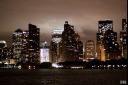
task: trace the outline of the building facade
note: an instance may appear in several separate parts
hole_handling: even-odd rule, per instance
[[[36,25],[30,24],[29,25],[29,59],[31,63],[39,63],[40,55],[40,29],[35,26]]]
[[[16,62],[21,62],[22,57],[23,43],[23,31],[21,29],[17,29],[13,34],[12,36],[13,44],[12,42],[13,52],[13,60],[14,58]]]
[[[84,60],[89,61],[94,60],[92,59],[96,59],[95,52],[95,42],[92,40],[88,40],[87,42],[86,40],[85,47],[85,53]]]
[[[0,61],[1,61],[5,60],[8,56],[7,57],[8,53],[7,55],[8,48],[7,50],[7,45],[6,41],[2,40],[0,40]]]
[[[42,43],[40,47],[40,63],[46,62],[50,62],[50,57],[49,52],[50,54],[49,49],[49,47],[47,42],[46,41]]]
[[[122,19],[122,30],[120,32],[120,44],[121,54],[122,58],[126,58],[127,60],[127,36],[128,38],[127,31],[127,20],[126,19]]]
[[[119,44],[117,42],[117,33],[113,31],[113,21],[109,20],[105,20],[103,21],[99,21],[98,24],[98,30],[96,38],[97,39],[96,43],[96,47],[97,57],[99,60],[104,61],[111,59],[118,59],[116,58],[120,57]]]
[[[60,42],[61,42],[63,29],[55,29],[54,31],[53,29],[52,36],[52,40],[50,46],[50,56],[52,63],[55,63],[60,62],[60,57],[61,59],[60,54],[60,45],[61,47]]]
[[[68,24],[67,20],[64,25],[64,30],[62,34],[61,47],[60,46],[61,51],[60,49],[61,59],[60,57],[61,61],[60,59],[61,62],[68,61],[81,61],[79,60],[83,58],[83,44],[80,40],[80,36],[74,31],[74,26],[73,26],[69,24]]]
[[[29,24],[29,30],[26,30],[24,31],[20,29],[17,29],[13,34],[12,38],[13,44],[12,42],[13,55],[13,59],[16,60],[16,63],[35,63],[35,64],[39,63],[40,49],[40,45],[39,47],[40,43],[39,28],[38,29],[35,25]]]

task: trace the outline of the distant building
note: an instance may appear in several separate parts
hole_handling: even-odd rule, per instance
[[[120,59],[121,55],[120,57],[121,52],[119,48],[119,44],[117,42],[117,33],[115,32],[112,31],[114,30],[107,30],[104,35],[103,43],[104,47],[106,60],[111,59]]]
[[[60,54],[60,60],[61,62],[68,61],[80,61],[83,57],[83,44],[80,40],[80,36],[74,31],[74,26],[73,26],[69,24],[68,24],[67,20],[64,25],[64,30],[62,34],[62,39],[60,43],[61,43],[60,48],[60,52],[61,56]]]
[[[63,29],[55,29],[54,31],[53,29],[52,36],[52,40],[50,46],[50,57],[52,62],[55,63],[60,61],[60,42],[62,38],[62,35]]]
[[[13,44],[12,42],[13,52],[13,57],[16,61],[17,62],[21,62],[22,55],[23,45],[23,31],[21,29],[17,29],[13,34],[12,36]]]
[[[91,61],[90,60],[96,59],[95,52],[95,44],[93,40],[88,40],[87,42],[86,40],[85,47],[85,56],[84,57],[86,58],[83,58],[87,61]]]
[[[126,19],[122,19],[122,30],[120,32],[120,45],[122,58],[127,58],[127,36],[128,38],[127,31],[127,20]]]
[[[46,41],[42,43],[40,50],[40,63],[46,62],[50,62],[49,47],[48,44]]]
[[[6,59],[7,57],[7,45],[6,41],[2,40],[0,40],[0,61]]]
[[[39,63],[39,60],[40,56],[39,58],[40,54],[40,29],[35,26],[36,25],[29,24],[29,55],[30,59],[29,59],[31,63]]]
[[[99,60],[104,61],[110,59],[116,59],[120,56],[119,53],[119,49],[117,41],[117,33],[113,31],[113,21],[109,20],[104,20],[106,21],[99,21],[98,24],[98,30],[96,38],[97,38],[96,45],[97,56]]]
[[[29,62],[29,32],[30,31],[26,30],[24,31],[23,32],[23,43],[21,44],[23,44],[22,57],[22,62],[24,63]]]
[[[13,55],[13,59],[17,60],[16,61],[16,63],[39,63],[40,49],[40,45],[39,47],[40,43],[39,28],[38,29],[35,25],[29,24],[29,30],[26,30],[24,31],[20,29],[18,29],[14,32],[12,37],[13,43],[12,42]]]

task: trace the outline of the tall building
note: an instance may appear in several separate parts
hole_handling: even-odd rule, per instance
[[[17,29],[13,34],[12,36],[13,44],[12,42],[13,50],[13,57],[16,61],[17,62],[21,62],[22,55],[23,45],[23,31],[21,29]]]
[[[92,40],[88,40],[87,42],[86,40],[85,47],[85,54],[84,58],[86,61],[90,61],[91,60],[96,59],[95,52],[95,42]]]
[[[117,42],[117,33],[112,30],[107,30],[104,35],[103,43],[105,52],[105,55],[106,59],[120,59],[121,55],[120,57],[121,52],[119,48],[119,44]]]
[[[22,44],[23,48],[22,53],[22,61],[23,63],[27,63],[29,60],[29,32],[30,31],[27,30],[23,31],[23,40]]]
[[[2,40],[0,40],[0,61],[1,61],[7,58],[7,45],[6,41]]]
[[[119,57],[119,50],[117,40],[117,33],[113,31],[113,21],[109,20],[104,20],[106,21],[99,21],[98,24],[98,30],[96,38],[97,38],[96,46],[97,56],[99,60],[104,61],[110,59],[117,59],[115,58]]]
[[[39,32],[40,34],[40,29],[35,26],[36,25],[29,24],[29,55],[30,59],[29,59],[31,63],[39,63],[39,62],[40,56],[39,58],[40,54],[40,36]]]
[[[54,31],[53,29],[52,36],[52,40],[50,46],[50,56],[52,63],[56,63],[60,61],[60,45],[61,47],[60,43],[62,36],[63,29],[55,29]]]
[[[48,43],[46,41],[42,43],[41,42],[40,53],[40,63],[46,62],[50,62],[49,49]]]
[[[126,19],[122,19],[122,30],[120,32],[120,45],[121,51],[121,55],[123,58],[127,58],[127,36],[128,38],[127,31],[127,20]]]
[[[61,57],[60,55],[61,59],[60,57],[61,61],[60,59],[61,62],[66,61],[80,61],[81,58],[83,58],[83,44],[80,40],[80,36],[74,31],[74,26],[73,26],[69,24],[68,24],[67,20],[64,25],[64,30],[62,34],[61,47],[60,46],[61,52],[60,50]]]
[[[14,32],[12,37],[13,43],[12,42],[13,54],[13,59],[17,60],[16,61],[16,63],[20,62],[21,63],[39,63],[39,58],[40,48],[39,43],[40,45],[39,41],[40,43],[39,31],[39,27],[38,29],[35,25],[29,24],[29,30],[26,30],[24,31],[20,29],[18,29]]]

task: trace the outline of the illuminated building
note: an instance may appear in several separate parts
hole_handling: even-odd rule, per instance
[[[105,54],[106,59],[119,59],[121,57],[120,54],[121,52],[119,48],[119,44],[117,42],[117,33],[115,32],[112,31],[114,30],[107,30],[104,35],[104,37],[103,41],[102,41],[104,46]]]
[[[40,49],[40,63],[46,62],[50,62],[49,51],[49,47],[47,42],[43,42]]]
[[[2,40],[0,40],[0,61],[6,59],[7,57],[7,45],[6,41]]]
[[[35,26],[36,25],[29,24],[29,56],[30,58],[29,59],[31,63],[37,63],[35,64],[39,63],[39,60],[40,56],[39,58],[40,54],[40,37],[39,32],[40,34],[40,29]]]
[[[113,21],[109,20],[104,20],[106,21],[99,21],[98,24],[98,29],[99,27],[97,34],[97,39],[96,46],[97,56],[99,60],[104,61],[110,59],[118,59],[116,58],[120,57],[119,45],[118,46],[117,39],[117,33],[113,31]],[[104,57],[106,58],[101,58]]]
[[[39,44],[40,40],[39,33],[39,27],[38,29],[35,25],[29,24],[29,30],[23,31],[21,29],[17,29],[13,34],[13,38],[12,36],[13,41],[12,45],[13,49],[13,59],[15,59],[18,64],[18,62],[23,63],[37,63],[35,64],[39,63],[39,58],[40,54],[39,56],[40,52],[39,53],[40,49],[39,46],[40,42]]]
[[[95,59],[95,44],[93,40],[88,40],[87,42],[86,40],[85,49],[85,58],[84,59],[88,61]]]
[[[50,53],[51,61],[54,63],[56,63],[60,61],[60,45],[61,47],[60,43],[62,35],[63,29],[55,29],[54,31],[53,29],[52,36],[52,40],[50,46]]]
[[[22,53],[23,47],[23,43],[22,45],[23,41],[23,31],[21,29],[17,29],[13,34],[12,38],[13,40],[12,47],[13,45],[13,57],[16,61],[17,62],[21,62]]]
[[[83,44],[80,40],[80,35],[79,37],[78,33],[75,33],[74,28],[74,26],[68,24],[67,20],[64,25],[64,30],[62,34],[61,47],[60,46],[61,52],[60,50],[61,54],[60,58],[61,56],[60,60],[61,59],[60,61],[62,62],[67,61],[81,61],[79,60],[83,58]]]
[[[122,30],[120,32],[120,46],[122,53],[121,54],[123,58],[127,58],[127,20],[126,19],[122,19]]]
[[[24,31],[23,32],[23,43],[21,44],[23,44],[22,57],[22,62],[25,63],[29,61],[29,32],[30,31],[26,30]]]

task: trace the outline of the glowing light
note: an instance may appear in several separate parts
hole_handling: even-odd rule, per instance
[[[28,69],[31,69],[31,66],[28,66]]]
[[[49,62],[49,49],[47,48],[41,48],[40,51],[40,60],[41,64],[43,62]]]
[[[105,53],[104,46],[100,46],[101,54],[101,61],[105,61]]]
[[[20,64],[18,67],[18,69],[21,69],[22,68]]]
[[[59,65],[55,63],[54,64],[53,62],[52,67],[57,68],[62,68],[64,66],[60,65]]]
[[[71,69],[83,69],[83,67],[81,66],[75,66],[71,67]]]

